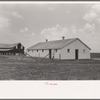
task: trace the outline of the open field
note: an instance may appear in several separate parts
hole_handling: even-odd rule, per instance
[[[10,56],[9,57],[5,56],[0,56],[0,80],[99,80],[100,78],[100,60],[51,60],[47,59],[33,58],[26,57],[21,61],[22,56],[18,57]]]
[[[91,53],[91,58],[96,58],[100,59],[100,53]]]

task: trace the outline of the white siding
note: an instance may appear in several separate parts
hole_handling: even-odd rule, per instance
[[[78,59],[90,59],[90,50],[83,44],[78,40],[76,40],[76,41],[70,44],[62,49],[61,50],[61,59],[75,59],[75,49],[78,49]],[[68,54],[67,49],[70,49],[70,51]],[[82,51],[85,49],[85,52]]]
[[[61,50],[57,50],[57,53],[56,50],[52,50],[54,51],[54,59],[61,59],[60,55],[61,57]]]
[[[42,53],[42,50],[38,50],[38,53],[37,50],[30,50],[26,52],[28,53],[28,54],[34,57],[44,57],[50,52],[48,50],[44,50]],[[48,57],[47,56],[47,58],[48,58]]]
[[[43,50],[43,53],[42,50],[38,50],[38,53],[37,50],[30,50],[26,52],[31,56],[36,57],[42,57],[42,58],[46,56],[47,54],[48,56],[45,58],[49,58],[49,57],[48,53],[49,55],[49,50]],[[51,50],[51,57],[54,57],[54,59],[60,59],[61,52],[59,51],[61,50],[57,50],[57,53],[56,50]]]

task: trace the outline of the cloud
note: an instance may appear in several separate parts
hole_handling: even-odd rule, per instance
[[[17,18],[22,19],[23,19],[25,18],[16,12],[12,12],[12,15]]]
[[[88,13],[84,15],[83,19],[90,22],[95,20],[98,16],[96,13],[91,11],[91,12]]]
[[[74,25],[73,25],[69,27],[63,27],[58,24],[53,27],[49,28],[46,28],[42,30],[40,34],[42,35],[42,38],[43,36],[46,40],[46,38],[50,40],[58,40],[62,38],[62,36],[65,36],[67,38],[76,38],[77,37],[83,39],[81,38],[88,36],[88,35],[92,35],[94,33],[95,29],[95,24],[86,23],[82,28],[77,27]],[[84,40],[85,39],[87,38],[84,38]]]
[[[62,27],[62,26],[58,24],[53,27],[49,28],[46,28],[41,31],[41,36],[44,37],[45,40],[46,38],[50,41],[51,40],[61,40],[63,35],[64,36],[66,37],[64,38],[79,38],[80,39],[89,46],[89,47],[94,47],[94,48],[91,49],[94,50],[95,50],[95,46],[96,45],[98,45],[97,41],[99,41],[100,40],[99,37],[100,35],[98,34],[95,36],[96,27],[94,23],[88,23],[87,21],[87,23],[82,26],[84,27],[81,27],[81,28],[74,25],[73,25],[69,27],[65,26],[67,27]]]
[[[56,40],[54,39],[58,40],[56,39],[61,39],[61,37],[67,35],[65,34],[69,33],[69,30],[65,27],[61,27],[58,23],[55,27],[43,29],[41,33],[40,33],[43,37],[48,39],[51,40]]]
[[[85,33],[89,31],[87,30],[90,30],[92,27],[88,24],[86,24],[83,28],[79,28],[74,25],[73,25],[69,27],[63,27],[58,24],[53,27],[49,28],[47,28],[43,29],[40,34],[42,35],[42,38],[43,36],[46,40],[46,38],[50,40],[57,40],[62,39],[62,36],[65,36],[67,38],[75,38],[73,37],[77,38],[75,37],[81,37],[84,33],[85,31]]]
[[[95,26],[100,26],[100,4],[93,4],[95,5],[91,5],[89,10],[87,12],[83,17],[84,20],[90,22],[88,23],[93,23],[97,25]]]
[[[83,18],[86,22],[86,24],[84,25],[82,30],[88,34],[89,34],[89,33],[98,35],[99,31],[100,31],[99,26],[100,28],[100,4],[93,4],[95,5],[91,5],[90,8],[87,12],[83,17]]]
[[[83,29],[86,30],[90,30],[92,33],[95,29],[95,24],[91,23],[93,24],[87,23],[85,24]]]
[[[23,29],[26,31],[28,31],[28,28],[26,27]]]
[[[25,28],[20,30],[20,34],[21,33],[28,31],[28,28],[26,26]]]
[[[91,8],[95,11],[97,12],[100,11],[100,4],[95,4],[94,6],[93,4]]]
[[[70,33],[75,34],[79,33],[78,32],[78,30],[76,26],[74,25],[72,25],[69,30],[70,30]]]

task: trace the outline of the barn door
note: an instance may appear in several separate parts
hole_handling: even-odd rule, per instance
[[[49,57],[51,60],[51,49],[49,49]]]
[[[75,59],[78,59],[78,49],[75,49]]]

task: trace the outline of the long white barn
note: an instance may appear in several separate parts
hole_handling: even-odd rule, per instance
[[[78,38],[64,39],[64,38],[61,40],[51,41],[41,42],[28,48],[27,51],[28,54],[34,57],[40,57],[54,59],[90,59],[90,51],[91,49]]]

